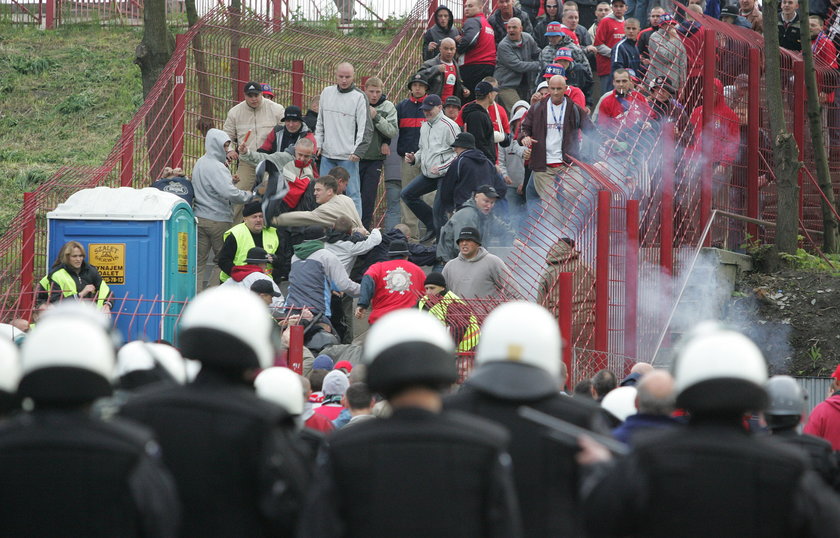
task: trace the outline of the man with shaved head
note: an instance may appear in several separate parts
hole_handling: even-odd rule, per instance
[[[336,84],[324,88],[320,96],[320,111],[317,121],[315,135],[317,147],[321,156],[320,175],[327,175],[335,166],[341,166],[350,173],[346,195],[352,199],[359,214],[363,213],[361,204],[359,162],[366,152],[373,134],[373,122],[370,117],[367,96],[354,85],[355,74],[353,65],[343,62],[336,66]]]
[[[581,132],[590,131],[593,127],[586,110],[577,105],[566,95],[567,85],[564,76],[556,75],[549,80],[549,94],[531,107],[523,122],[518,140],[526,149],[525,158],[530,160],[530,166],[534,173],[534,182],[537,193],[542,200],[548,202],[555,198],[555,181],[559,181],[570,157],[579,157]],[[559,184],[560,189],[567,186]],[[567,187],[574,189],[573,184]]]
[[[636,405],[638,412],[634,415],[629,416],[624,423],[613,430],[613,436],[618,440],[626,444],[631,445],[653,431],[681,426],[671,415],[675,409],[675,400],[676,396],[673,377],[664,369],[652,369],[642,376],[637,386]]]

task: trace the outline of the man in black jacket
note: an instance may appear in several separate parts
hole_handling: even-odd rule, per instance
[[[503,179],[499,175],[495,167],[482,152],[477,150],[475,144],[475,139],[471,133],[459,133],[452,144],[457,156],[450,166],[442,183],[440,192],[442,208],[445,213],[451,213],[460,209],[466,201],[470,199],[479,186],[488,184],[495,188],[498,193],[506,193],[507,189]]]
[[[429,84],[428,94],[438,94],[444,102],[451,95],[463,99],[470,94],[469,90],[464,88],[459,69],[454,60],[456,49],[455,39],[446,38],[441,41],[438,55],[425,61],[417,73]]]
[[[292,536],[309,477],[293,444],[294,420],[284,410],[255,396],[252,382],[258,369],[271,366],[275,353],[274,342],[279,340],[276,326],[265,305],[255,293],[240,288],[220,286],[199,294],[186,307],[180,321],[179,345],[184,356],[200,361],[202,367],[195,380],[186,386],[148,392],[128,402],[121,411],[122,415],[149,426],[158,436],[165,462],[173,472],[183,507],[182,536]]]
[[[561,340],[556,319],[542,307],[528,302],[511,302],[496,308],[484,322],[476,356],[476,367],[459,392],[446,399],[444,407],[473,414],[503,425],[511,435],[511,454],[518,500],[522,515],[524,535],[529,536],[581,536],[583,525],[580,508],[579,483],[581,473],[575,458],[577,447],[564,445],[548,440],[544,428],[518,416],[520,406],[528,406],[586,429],[605,431],[599,419],[598,406],[559,394],[565,379],[561,365]]]
[[[743,425],[744,414],[764,409],[768,400],[763,385],[767,379],[767,363],[754,343],[741,334],[708,323],[697,327],[694,333],[685,337],[673,367],[677,393],[676,406],[690,412],[689,424],[684,429],[666,431],[636,444],[633,452],[609,467],[594,468],[603,478],[590,489],[583,505],[589,536],[689,536],[836,537],[840,524],[840,501],[811,468],[802,456],[765,438],[750,436]],[[578,460],[585,463],[605,462],[610,454],[590,438],[582,437],[578,440],[583,449]]]
[[[422,56],[424,60],[428,60],[436,56],[444,38],[454,38],[459,35],[459,31],[454,27],[454,17],[452,11],[445,6],[441,5],[436,10],[434,16],[435,24],[430,27],[423,35],[423,43]]]
[[[313,491],[302,519],[300,537],[345,536],[457,536],[516,537],[520,535],[519,517],[511,481],[510,457],[505,450],[509,438],[502,428],[478,418],[447,411],[442,412],[441,392],[457,379],[454,356],[455,348],[447,329],[433,315],[414,309],[401,309],[385,315],[371,328],[364,345],[363,360],[367,366],[367,382],[370,390],[382,394],[393,408],[392,417],[368,421],[336,432],[320,455]]]
[[[476,100],[466,104],[462,109],[461,114],[464,125],[464,130],[474,136],[476,148],[482,152],[491,162],[496,163],[496,146],[494,140],[494,131],[493,124],[488,111],[489,106],[494,102],[492,93],[500,90],[488,82],[482,81],[475,86],[475,96]]]
[[[22,352],[22,375],[18,387],[18,396],[31,400],[35,408],[12,418],[0,428],[0,473],[3,483],[0,493],[0,527],[4,536],[83,536],[88,537],[141,536],[174,537],[178,535],[179,504],[172,477],[162,466],[159,448],[148,430],[132,423],[116,419],[106,422],[92,416],[89,409],[94,400],[112,395],[111,380],[115,378],[115,352],[113,340],[106,330],[110,321],[88,304],[67,301],[45,313],[26,339]]]

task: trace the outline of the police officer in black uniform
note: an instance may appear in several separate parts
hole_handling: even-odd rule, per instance
[[[799,433],[797,429],[805,412],[806,399],[804,391],[792,377],[784,375],[778,375],[770,378],[765,386],[768,396],[769,402],[764,415],[767,426],[772,435],[773,440],[801,451],[807,456],[813,468],[824,480],[830,486],[837,488],[838,472],[838,464],[831,443],[819,437]]]
[[[26,339],[22,351],[22,375],[18,389],[19,395],[30,402],[34,409],[11,418],[0,430],[0,536],[82,536],[86,537],[143,536],[173,537],[177,535],[179,507],[173,479],[159,461],[159,449],[148,430],[120,420],[105,422],[91,416],[89,409],[95,399],[110,395],[115,362],[114,344],[105,329],[107,321],[92,306],[81,303],[68,303],[57,306],[44,315]]]
[[[458,393],[445,399],[445,407],[470,413],[501,423],[511,434],[510,452],[513,462],[514,476],[525,536],[581,536],[583,532],[579,494],[579,467],[575,459],[576,449],[550,440],[545,434],[544,428],[520,417],[517,412],[520,406],[526,405],[581,427],[606,433],[597,405],[561,395],[561,339],[556,321],[547,310],[535,304],[519,301],[504,304],[493,311],[483,324],[476,356],[476,368]]]
[[[800,455],[765,438],[751,436],[743,426],[744,413],[763,409],[768,401],[762,385],[767,379],[767,366],[759,349],[745,336],[730,330],[705,326],[689,337],[675,361],[674,369],[678,407],[690,411],[691,417],[687,428],[650,436],[635,446],[635,452],[618,462],[595,487],[585,501],[587,530],[591,536],[700,537],[840,537],[840,501]],[[580,439],[584,450],[580,459],[587,461],[598,460],[596,453],[604,454],[591,440]]]
[[[366,421],[350,428],[343,428],[330,436],[318,459],[314,489],[302,519],[301,537],[515,537],[520,535],[519,521],[510,472],[510,456],[504,451],[509,438],[502,428],[481,419],[453,412],[442,412],[441,392],[456,380],[454,345],[445,327],[430,314],[412,309],[402,309],[386,315],[374,324],[365,341],[363,359],[368,366],[367,381],[370,389],[384,395],[393,409],[392,417]]]
[[[290,436],[294,426],[291,417],[278,406],[258,398],[254,393],[253,378],[257,369],[270,366],[274,355],[274,344],[279,342],[279,335],[264,303],[252,291],[223,286],[210,289],[196,296],[185,309],[180,322],[179,345],[184,356],[201,362],[202,368],[193,382],[183,387],[167,388],[139,395],[124,406],[121,414],[148,425],[158,436],[166,463],[174,475],[184,509],[182,536],[220,536],[287,536],[293,533],[307,480],[304,465],[293,448]]]

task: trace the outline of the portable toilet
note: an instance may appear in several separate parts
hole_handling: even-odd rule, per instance
[[[143,189],[98,187],[77,192],[47,214],[48,224],[48,269],[57,257],[62,246],[69,241],[77,241],[85,247],[88,263],[95,266],[113,292],[112,319],[127,341],[139,339],[150,341],[161,339],[174,342],[176,324],[186,301],[196,294],[196,225],[192,209],[181,197],[152,188]]]

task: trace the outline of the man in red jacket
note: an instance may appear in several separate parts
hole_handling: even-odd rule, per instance
[[[830,396],[825,400],[814,408],[804,428],[803,433],[820,437],[830,442],[834,451],[840,450],[840,366],[839,364],[832,376],[832,381],[830,387]]]
[[[461,34],[455,38],[457,44],[456,51],[463,59],[460,71],[464,86],[471,91],[484,77],[492,76],[495,69],[496,59],[496,46],[495,33],[492,26],[487,21],[482,11],[482,2],[478,0],[467,0],[463,8],[464,16],[464,21]]]

